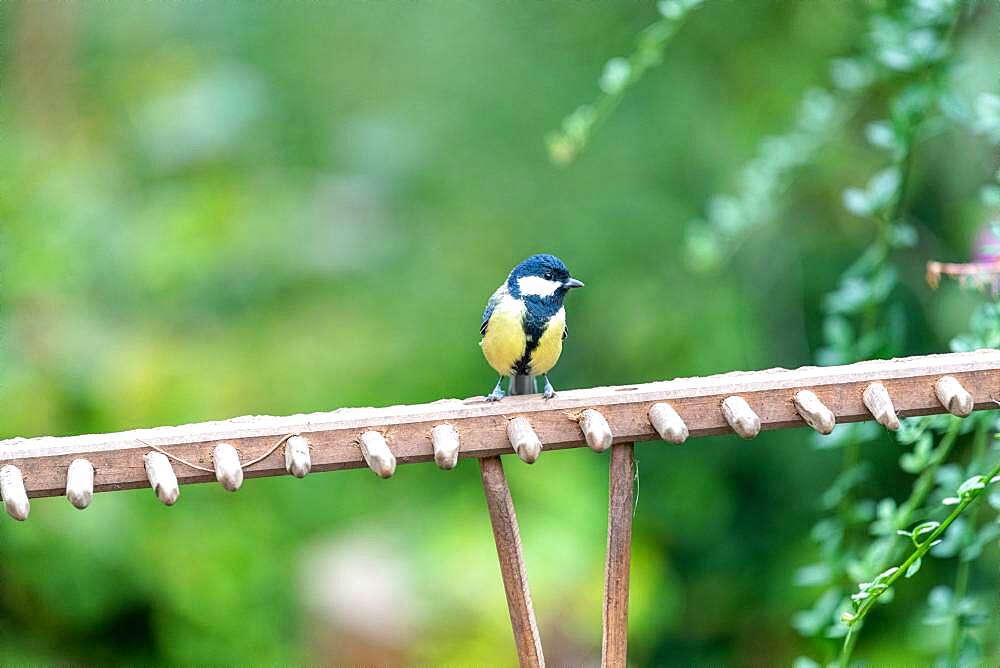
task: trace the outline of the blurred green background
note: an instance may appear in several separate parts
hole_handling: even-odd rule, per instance
[[[652,3],[575,2],[48,2],[0,3],[0,431],[4,437],[98,432],[255,414],[285,414],[485,394],[496,381],[477,348],[481,306],[512,265],[532,252],[556,252],[588,286],[568,299],[570,338],[553,380],[558,389],[811,363],[820,344],[820,301],[872,236],[870,225],[842,210],[841,188],[865,182],[880,163],[858,132],[844,132],[800,175],[780,221],[756,234],[716,274],[693,274],[684,255],[686,229],[714,192],[726,190],[763,135],[785,131],[806,88],[827,83],[829,58],[854,50],[865,33],[865,2],[709,2],[688,20],[666,51],[665,62],[635,86],[577,163],[561,170],[548,161],[543,138],[571,109],[592,97],[604,62],[631,49],[635,34],[658,16]],[[148,490],[98,495],[84,514],[58,498],[34,501],[29,522],[0,526],[0,654],[5,662],[279,663],[356,661],[505,664],[515,661],[508,618],[476,464],[466,460],[448,474],[430,464],[403,467],[389,483],[365,471],[249,481],[235,496],[212,484],[186,487],[176,508],[161,507]],[[787,663],[809,648],[788,621],[812,596],[791,584],[791,573],[816,552],[808,535],[841,454],[813,448],[806,432],[792,429],[743,442],[733,437],[700,439],[681,449],[641,444],[632,582],[631,655],[636,664]],[[599,655],[607,488],[607,457],[574,450],[544,455],[534,467],[507,462],[544,646],[553,665],[593,663]],[[910,329],[906,353],[944,352],[977,300],[950,285],[931,293],[922,282],[926,259],[962,260],[982,219],[966,202],[981,184],[990,155],[971,139],[945,135],[921,146],[911,188],[921,241],[899,260]],[[999,64],[997,11],[964,34],[961,48],[974,63]],[[905,652],[914,635],[901,606],[894,606],[861,643]],[[895,467],[896,446],[884,439],[879,483],[890,492],[910,484]]]

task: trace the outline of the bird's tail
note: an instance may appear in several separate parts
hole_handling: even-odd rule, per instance
[[[538,390],[537,391],[536,376],[517,374],[511,377],[509,395],[517,395],[536,394]]]

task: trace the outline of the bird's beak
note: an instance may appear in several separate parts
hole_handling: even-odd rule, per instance
[[[563,283],[563,287],[567,289],[577,288],[584,287],[584,283],[574,278],[569,278]]]

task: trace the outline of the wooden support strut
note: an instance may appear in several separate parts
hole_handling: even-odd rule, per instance
[[[609,502],[607,548],[606,555],[603,618],[602,667],[624,668],[627,664],[628,617],[632,526],[634,503],[634,446],[630,443],[612,445],[609,466]]]
[[[517,520],[513,502],[503,469],[502,460],[498,457],[480,458],[480,470],[498,556],[518,658],[521,666],[541,667],[545,665],[541,643],[529,588]]]
[[[480,458],[480,471],[499,561],[519,663],[523,667],[543,667],[545,662],[531,598],[515,509],[500,456]],[[534,379],[526,376],[516,376],[510,385],[511,394],[527,394],[533,391]],[[524,458],[523,452],[512,436],[511,442],[518,455]],[[540,442],[533,456],[528,463],[534,462],[541,448]],[[532,431],[529,424],[526,429]]]
[[[512,452],[507,426],[516,417],[526,417],[545,451],[584,446],[579,419],[581,412],[592,407],[603,415],[614,435],[612,443],[630,443],[658,438],[660,429],[672,440],[733,432],[722,409],[723,402],[730,396],[742,397],[760,419],[761,430],[801,427],[807,424],[799,412],[794,397],[803,389],[812,392],[838,424],[874,419],[865,401],[866,388],[879,382],[886,392],[867,392],[880,418],[893,425],[888,412],[889,405],[897,417],[996,408],[1000,399],[1000,350],[988,350],[866,362],[836,367],[780,369],[681,379],[637,385],[562,391],[554,399],[514,396],[489,404],[481,396],[466,400],[446,400],[422,405],[345,409],[290,417],[253,416],[189,425],[67,437],[14,438],[0,441],[0,466],[13,465],[20,471],[28,498],[65,495],[69,465],[76,459],[86,459],[95,468],[94,493],[150,486],[144,457],[152,454],[150,444],[200,466],[207,472],[178,464],[174,473],[157,458],[145,458],[166,504],[178,499],[173,476],[179,484],[213,481],[213,449],[222,442],[231,444],[247,462],[267,454],[284,435],[299,434],[309,442],[312,472],[369,466],[359,445],[362,435],[374,430],[390,444],[393,460],[403,464],[435,460],[431,432],[437,425],[448,423],[462,436],[459,457],[491,457]],[[285,454],[280,448],[244,470],[246,478],[287,474]],[[665,420],[663,407],[652,411],[657,404],[665,404],[681,419]],[[379,462],[379,475],[390,474],[389,460]],[[938,384],[945,375],[954,379]]]

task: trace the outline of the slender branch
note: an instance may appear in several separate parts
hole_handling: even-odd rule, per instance
[[[919,560],[923,558],[940,537],[957,518],[973,503],[985,494],[992,480],[1000,475],[1000,462],[986,476],[982,477],[982,486],[965,492],[954,509],[916,548],[909,556],[882,581],[878,577],[855,613],[845,613],[843,619],[850,627],[844,642],[840,663],[841,668],[847,668],[862,622],[880,597]]]
[[[545,138],[552,163],[562,166],[572,163],[587,147],[592,136],[611,116],[624,97],[627,89],[641,79],[646,70],[661,63],[665,47],[691,9],[700,4],[703,0],[666,0],[660,3],[661,18],[640,32],[637,38],[635,50],[626,58],[614,58],[607,63],[600,83],[602,94],[593,104],[581,106],[563,120],[561,130],[549,133]]]
[[[915,483],[910,497],[900,507],[897,519],[897,528],[902,528],[910,524],[913,513],[921,506],[932,489],[937,471],[947,458],[957,438],[961,425],[961,420],[953,417],[946,432],[934,453],[928,466],[923,470]],[[878,570],[884,569],[884,564]]]
[[[946,459],[956,441],[961,425],[961,420],[953,417],[946,433],[932,456],[931,462],[921,473],[914,485],[910,497],[900,506],[896,520],[895,526],[901,528],[910,524],[913,513],[921,506],[932,489],[934,484],[935,476],[940,466]],[[852,625],[845,640],[842,665],[846,666],[856,641],[857,633]],[[886,552],[884,559],[875,567],[874,571],[881,572],[887,568],[891,556],[895,550],[895,546]]]
[[[932,455],[931,460],[914,484],[910,497],[900,506],[895,524],[899,529],[911,524],[913,514],[922,505],[933,488],[936,475],[940,467],[946,460],[956,442],[962,423],[960,419],[952,418],[944,436]],[[980,461],[985,450],[985,422],[980,422],[975,435],[972,462],[976,463]],[[960,583],[967,578],[968,562],[961,562],[956,577],[956,593],[960,588]],[[895,550],[886,550],[886,557],[873,569],[880,572],[887,568],[890,556]],[[961,628],[956,628],[952,640],[956,644],[961,636]],[[856,639],[856,632],[850,645],[852,651]],[[963,577],[963,568],[966,572]]]

